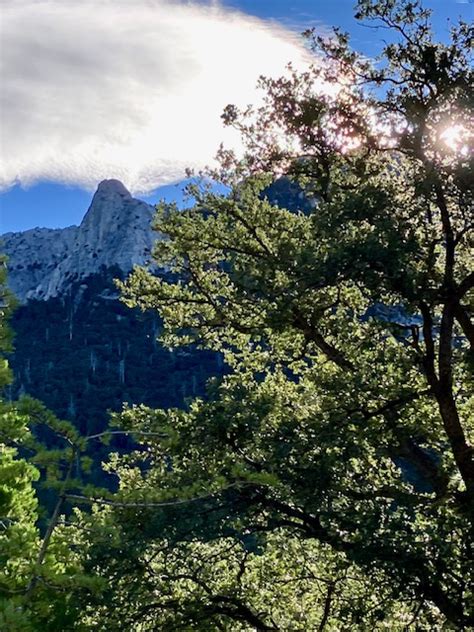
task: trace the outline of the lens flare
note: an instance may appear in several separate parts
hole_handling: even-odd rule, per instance
[[[462,155],[467,155],[469,152],[470,141],[472,141],[473,134],[466,126],[459,123],[452,123],[454,124],[449,124],[442,129],[439,134],[439,141],[442,148],[450,152]]]

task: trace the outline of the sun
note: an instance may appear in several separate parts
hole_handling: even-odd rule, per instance
[[[457,151],[460,147],[462,145],[466,130],[461,124],[452,124],[445,128],[440,134],[440,139],[444,144],[447,148],[453,151]]]
[[[438,134],[438,141],[443,150],[459,155],[466,156],[468,155],[472,146],[472,142],[474,135],[473,131],[466,125],[459,123],[452,123],[443,127]]]

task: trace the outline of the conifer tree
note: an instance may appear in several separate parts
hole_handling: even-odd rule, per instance
[[[72,511],[66,494],[81,487],[81,482],[75,479],[88,465],[88,459],[84,457],[84,443],[71,425],[60,421],[40,403],[26,396],[14,402],[4,395],[12,379],[5,355],[11,351],[11,332],[7,322],[15,303],[6,286],[6,266],[2,258],[0,270],[0,629],[10,632],[25,632],[44,629],[60,632],[71,628],[78,619],[78,613],[73,601],[76,591],[91,590],[98,584],[83,572],[82,560],[86,550],[76,526],[66,527],[66,518]],[[55,443],[63,446],[51,448],[35,436],[34,427],[46,427],[50,436],[56,436]],[[38,500],[38,494],[42,489],[43,507]],[[52,509],[46,502],[52,502]]]

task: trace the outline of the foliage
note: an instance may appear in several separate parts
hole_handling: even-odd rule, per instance
[[[347,35],[337,32],[328,42],[307,33],[313,51],[323,55],[308,72],[293,71],[279,80],[261,79],[267,97],[262,107],[241,112],[229,105],[223,119],[241,131],[248,150],[241,160],[222,148],[217,176],[232,189],[227,197],[194,187],[195,207],[182,212],[172,205],[160,205],[155,227],[168,238],[155,246],[155,261],[170,273],[157,277],[138,267],[121,287],[127,305],[159,312],[166,346],[194,345],[223,354],[229,372],[210,383],[207,399],[197,397],[184,409],[130,405],[112,417],[114,428],[84,437],[29,400],[12,409],[46,425],[62,437],[61,447],[45,450],[15,421],[23,446],[33,448],[32,464],[43,471],[56,503],[40,534],[35,524],[36,503],[30,486],[37,473],[8,445],[7,470],[14,461],[15,476],[6,483],[21,488],[14,514],[29,539],[14,556],[23,571],[16,600],[11,578],[5,579],[3,616],[15,620],[18,629],[47,629],[147,630],[467,630],[474,626],[472,567],[474,494],[472,368],[472,284],[469,255],[472,248],[472,156],[468,147],[472,76],[468,54],[473,28],[463,23],[454,28],[449,46],[431,41],[428,12],[409,0],[358,0],[358,19],[387,28],[391,37],[375,65],[349,50]],[[81,472],[88,468],[87,445],[116,435],[132,436],[135,448],[127,454],[112,454],[104,469],[118,481],[116,493],[85,485]],[[298,208],[287,209],[265,191],[282,174],[305,192]]]
[[[85,443],[70,424],[60,421],[39,402],[25,397],[16,401],[8,401],[3,395],[12,378],[4,353],[10,351],[11,334],[6,321],[14,302],[5,287],[5,268],[1,268],[0,281],[2,308],[0,351],[1,355],[0,396],[0,629],[10,632],[38,630],[47,626],[48,630],[61,632],[67,629],[79,618],[71,598],[75,591],[90,591],[98,582],[82,573],[81,557],[82,553],[70,545],[70,537],[65,523],[68,512],[67,493],[81,487],[80,478],[89,466],[89,460],[83,457]],[[53,501],[54,509],[48,516],[40,506],[36,488],[39,484],[44,491],[43,496]],[[52,450],[37,439],[36,427],[46,428],[56,447]]]
[[[241,131],[248,148],[242,161],[223,149],[218,177],[233,187],[228,197],[195,188],[196,206],[184,213],[169,205],[160,206],[155,227],[169,238],[155,248],[156,263],[173,271],[177,280],[160,279],[138,268],[122,288],[128,305],[157,310],[163,319],[165,344],[195,344],[222,352],[231,371],[214,390],[209,401],[195,400],[189,411],[156,412],[134,407],[121,416],[123,427],[158,436],[119,469],[125,502],[159,503],[195,503],[188,537],[199,548],[207,537],[224,549],[228,539],[259,538],[262,560],[285,559],[285,543],[339,556],[366,581],[376,582],[386,600],[379,625],[369,618],[372,600],[366,596],[359,624],[349,623],[331,608],[332,629],[362,628],[464,629],[474,624],[473,587],[471,582],[474,473],[472,442],[472,275],[469,256],[472,248],[472,158],[468,125],[472,111],[471,26],[462,23],[453,28],[449,46],[432,41],[428,13],[417,2],[360,0],[357,18],[386,27],[392,36],[375,65],[349,50],[347,35],[338,32],[327,42],[308,32],[310,43],[327,61],[277,80],[261,79],[267,100],[262,107],[241,112],[229,105],[223,118]],[[298,180],[313,204],[313,211],[295,212],[271,204],[262,192],[281,172]],[[246,594],[244,604],[254,613],[265,611],[260,627],[247,618],[243,629],[297,629],[298,606],[285,599],[291,623],[281,622],[276,588],[271,609]],[[214,607],[214,629],[233,629],[239,616],[227,612],[225,624],[218,607]],[[322,629],[327,624],[319,602],[314,608]],[[269,562],[269,587],[279,570]],[[300,579],[294,592],[314,590]],[[464,131],[461,140],[446,143],[460,128]],[[217,557],[232,570],[232,555]],[[197,519],[201,501],[207,524]],[[154,620],[166,606],[158,599]],[[190,587],[186,599],[192,603],[195,594]]]

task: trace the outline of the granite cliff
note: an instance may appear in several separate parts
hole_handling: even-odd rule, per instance
[[[46,300],[64,293],[74,283],[112,267],[117,267],[126,274],[135,264],[147,263],[154,242],[159,236],[150,229],[154,211],[153,207],[140,200],[134,199],[121,182],[114,180],[106,180],[100,183],[81,225],[60,229],[36,228],[22,232],[5,234],[1,237],[3,251],[8,255],[8,275],[10,288],[21,302],[31,299]]]

